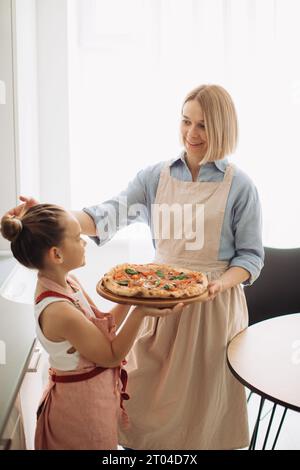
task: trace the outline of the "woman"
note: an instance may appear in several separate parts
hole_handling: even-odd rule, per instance
[[[209,297],[207,302],[189,305],[186,314],[158,319],[146,318],[129,356],[127,369],[129,376],[128,388],[131,399],[127,407],[131,425],[129,429],[120,431],[120,445],[136,449],[233,449],[248,446],[248,426],[244,387],[231,375],[226,363],[226,347],[231,338],[248,326],[248,316],[245,298],[241,284],[250,284],[258,277],[263,264],[263,249],[261,237],[261,210],[256,188],[245,173],[228,163],[226,156],[234,151],[237,141],[237,119],[234,105],[230,96],[222,87],[214,85],[202,85],[188,94],[182,108],[181,134],[184,150],[180,156],[172,161],[162,162],[139,172],[127,189],[111,200],[75,213],[84,233],[97,236],[96,242],[103,245],[118,229],[137,220],[143,220],[151,225],[156,250],[155,261],[176,265],[206,273],[209,279]],[[160,223],[165,206],[169,209],[170,226],[168,234]],[[178,236],[178,222],[181,222],[181,236]],[[133,205],[138,217],[132,217]],[[27,205],[33,202],[23,199]],[[117,221],[112,218],[116,213]]]

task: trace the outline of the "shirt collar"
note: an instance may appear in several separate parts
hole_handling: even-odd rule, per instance
[[[225,173],[227,165],[228,165],[228,160],[225,156],[225,158],[213,162],[209,162],[202,166],[206,167],[213,166],[214,166],[218,169],[224,173]],[[186,165],[185,156],[185,151],[183,151],[179,156],[175,158],[171,161],[170,166],[172,166],[176,164],[181,161],[183,163]]]

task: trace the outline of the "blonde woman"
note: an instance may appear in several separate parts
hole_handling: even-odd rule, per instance
[[[259,276],[264,256],[261,235],[261,210],[256,188],[247,175],[229,162],[226,157],[235,151],[238,135],[236,111],[232,100],[226,89],[216,85],[202,85],[189,93],[184,101],[182,109],[181,132],[183,151],[177,158],[159,163],[141,171],[122,193],[108,201],[75,213],[83,232],[94,237],[98,244],[104,244],[118,229],[137,220],[127,213],[131,207],[140,208],[138,218],[151,226],[156,252],[155,261],[206,272],[209,279],[209,297],[207,302],[189,305],[184,313],[162,318],[145,318],[140,334],[128,356],[127,370],[129,375],[128,388],[131,399],[126,405],[131,424],[130,428],[120,431],[119,443],[128,448],[139,449],[240,449],[248,445],[248,426],[244,387],[231,375],[226,363],[226,347],[231,338],[248,326],[248,314],[242,284],[250,284]],[[170,221],[169,231],[159,223],[162,219]],[[163,217],[163,208],[170,208],[169,217]],[[35,202],[24,197],[25,206]],[[118,217],[117,223],[110,223],[115,213]]]

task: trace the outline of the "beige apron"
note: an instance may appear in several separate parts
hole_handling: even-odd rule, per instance
[[[186,307],[181,315],[173,315],[163,318],[146,318],[132,350],[128,357],[127,370],[129,374],[128,389],[131,399],[126,405],[131,425],[128,429],[119,431],[119,441],[123,446],[136,449],[233,449],[247,446],[249,442],[246,402],[244,388],[231,374],[226,363],[226,347],[231,338],[248,325],[247,305],[242,287],[238,285],[217,295],[212,302],[192,304]],[[200,251],[186,250],[186,239],[158,239],[156,247],[156,261],[205,272],[210,280],[217,279],[228,267],[228,262],[218,261],[218,257],[223,219],[234,170],[232,166],[228,165],[222,182],[184,182],[171,177],[169,163],[161,172],[155,204],[204,204],[204,245]]]

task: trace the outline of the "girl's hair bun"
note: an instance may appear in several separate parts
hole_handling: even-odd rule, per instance
[[[13,216],[7,216],[2,218],[1,223],[1,230],[2,236],[11,242],[15,240],[19,235],[21,232],[23,228],[23,224],[21,219],[17,217]]]

